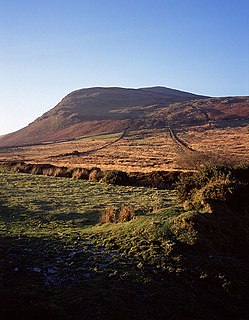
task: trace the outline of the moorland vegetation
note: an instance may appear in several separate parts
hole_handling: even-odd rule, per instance
[[[248,153],[249,118],[248,97],[209,98],[162,87],[136,89],[112,88],[93,88],[78,90],[68,95],[57,105],[26,127],[13,133],[0,138],[0,318],[8,320],[50,319],[79,320],[131,319],[156,320],[199,320],[248,319],[249,291],[248,287],[249,271],[249,176]]]
[[[81,172],[77,167],[75,175],[84,179],[72,179],[72,170],[68,176],[68,169],[19,163],[4,164],[0,175],[1,191],[0,197],[1,231],[1,312],[4,319],[122,319],[248,319],[248,287],[249,203],[248,199],[249,183],[249,166],[230,167],[219,165],[203,165],[198,170],[169,177],[175,181],[162,185],[160,173],[153,177],[161,183],[149,186],[121,185],[118,171],[103,172],[97,169]],[[25,168],[36,175],[27,174],[20,168]],[[88,179],[92,171],[95,178]]]

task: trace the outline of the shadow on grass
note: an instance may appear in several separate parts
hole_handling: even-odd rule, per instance
[[[92,225],[92,226],[96,225],[99,221],[99,215],[97,211],[91,210],[86,210],[81,213],[76,212],[62,213],[55,211],[51,205],[45,201],[38,200],[32,201],[39,209],[35,212],[24,207],[20,205],[12,205],[9,207],[6,201],[5,205],[4,200],[0,199],[0,217],[3,223],[9,224],[9,223],[13,224],[17,222],[32,222],[38,224],[45,224],[51,221],[66,222],[70,222],[75,225],[83,227]]]
[[[62,240],[42,237],[9,237],[1,235],[0,240],[0,317],[5,320],[54,319],[109,319],[143,319],[147,320],[162,319],[245,319],[246,297],[241,297],[236,300],[219,285],[220,280],[212,276],[212,269],[207,277],[200,278],[200,274],[191,269],[191,263],[186,271],[166,273],[154,270],[139,269],[134,261],[129,261],[114,253],[107,255],[105,249],[100,249],[82,239],[76,246],[69,247]],[[110,256],[114,258],[114,263],[110,266]],[[105,268],[101,268],[105,262]]]
[[[164,316],[168,315],[168,311],[162,303],[160,290],[154,290],[143,281],[143,276],[134,265],[125,265],[116,261],[116,270],[109,270],[104,271],[96,270],[96,261],[89,264],[86,269],[79,272],[74,255],[70,254],[62,242],[47,238],[29,238],[1,237],[0,248],[1,264],[0,308],[1,319],[25,320],[30,319],[136,319],[141,316],[145,319],[153,319],[158,312],[158,307]],[[82,263],[95,255],[94,246],[89,245],[86,252],[82,252]],[[50,270],[54,278],[60,278],[58,284],[45,282]],[[140,277],[141,282],[137,281]],[[72,259],[68,259],[71,255]]]

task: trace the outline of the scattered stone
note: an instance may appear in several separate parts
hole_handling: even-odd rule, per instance
[[[69,258],[73,258],[74,256],[78,254],[83,253],[83,251],[81,248],[80,250],[72,252],[69,254]]]
[[[116,269],[113,273],[110,273],[108,277],[112,277],[117,276],[118,273]]]
[[[48,268],[47,273],[50,274],[55,274],[57,271],[56,270],[52,268]]]
[[[89,278],[90,278],[91,274],[90,273],[86,273],[82,275],[84,276],[82,277]]]

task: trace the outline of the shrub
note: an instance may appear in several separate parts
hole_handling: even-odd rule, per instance
[[[224,167],[214,166],[205,168],[197,172],[186,178],[182,178],[177,187],[177,193],[180,201],[192,209],[199,212],[188,212],[180,215],[172,221],[171,229],[178,240],[185,242],[189,242],[189,238],[202,252],[203,250],[214,251],[221,250],[222,254],[236,254],[234,255],[248,258],[249,232],[249,166],[233,168],[234,167]],[[205,210],[205,214],[200,213],[201,210]]]
[[[88,180],[89,178],[89,176],[90,170],[85,168],[76,168],[72,170],[72,178],[77,179],[83,179]]]
[[[116,170],[109,170],[104,172],[103,177],[101,180],[102,181],[105,183],[116,185],[123,185],[127,184],[128,176],[126,172],[124,172]]]
[[[223,166],[211,166],[202,168],[197,172],[193,173],[192,175],[183,177],[178,183],[176,188],[178,197],[181,202],[188,206],[199,210],[200,209],[206,208],[212,203],[217,201],[224,202],[228,202],[231,198],[231,197],[239,183],[235,178],[232,171],[232,168]]]

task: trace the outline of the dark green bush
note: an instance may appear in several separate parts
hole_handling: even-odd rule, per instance
[[[104,172],[104,175],[101,181],[102,181],[109,184],[118,185],[124,185],[127,183],[128,177],[127,173],[125,172],[120,171],[116,170],[109,170]]]
[[[74,168],[72,171],[72,178],[77,179],[83,179],[88,180],[89,178],[89,176],[90,170],[85,168]]]
[[[181,178],[177,184],[176,190],[179,200],[187,206],[198,210],[206,208],[212,208],[213,203],[224,203],[229,207],[239,206],[241,204],[245,206],[249,202],[248,196],[246,196],[249,184],[249,180],[246,178],[249,171],[248,167],[240,168],[235,168],[223,166],[211,166],[209,167],[203,167],[198,171],[189,176]]]

